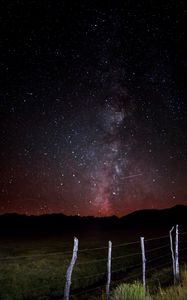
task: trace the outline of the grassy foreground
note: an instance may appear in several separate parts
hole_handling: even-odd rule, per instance
[[[181,282],[179,285],[175,286],[171,286],[164,289],[162,288],[161,287],[159,291],[153,298],[153,300],[183,300],[187,299],[187,270],[186,266],[185,266],[182,271],[181,276]]]
[[[0,254],[0,300],[62,300],[64,291],[66,271],[68,267],[72,254],[72,245],[73,237],[65,239],[57,238],[52,239],[20,240],[1,241]],[[114,241],[112,255],[112,281],[111,292],[112,300],[175,300],[175,299],[182,300],[187,299],[185,287],[187,284],[187,273],[184,267],[181,276],[181,284],[176,287],[172,287],[173,280],[170,254],[168,245],[167,247],[168,240],[162,240],[162,244],[158,241],[152,242],[146,245],[147,249],[152,251],[155,247],[165,246],[164,247],[151,253],[148,258],[154,260],[147,266],[147,285],[149,289],[150,295],[145,295],[144,290],[138,281],[141,281],[142,272],[140,244],[123,245],[124,237],[123,239]],[[71,300],[105,300],[106,275],[107,267],[107,250],[108,237],[103,237],[99,240],[86,238],[80,240],[80,244],[78,258],[76,265],[73,271],[71,290]],[[129,292],[130,298],[124,298],[123,293],[124,288],[126,296]],[[120,285],[121,281],[129,284]],[[135,298],[134,293],[139,296]],[[170,256],[166,257],[167,252]],[[120,244],[120,247],[114,247]]]
[[[162,288],[160,287],[157,292],[158,293],[152,294],[148,292],[146,294],[143,287],[139,282],[135,282],[130,284],[123,283],[118,286],[112,291],[111,300],[186,300],[187,298],[187,268],[185,267],[184,267],[181,274],[181,281],[179,285],[166,287],[167,288]]]
[[[0,252],[0,300],[56,300],[63,299],[66,272],[72,256],[72,238],[67,240],[57,239],[25,241],[21,240],[7,241],[1,243]],[[71,295],[89,288],[106,283],[107,257],[107,240],[98,240],[98,244],[91,240],[85,239],[80,241],[80,250],[77,262],[73,271],[71,290]],[[127,270],[129,265],[141,262],[141,255],[114,260],[112,269],[117,272],[121,270],[122,276]],[[139,249],[128,247],[128,249],[121,247],[114,250],[113,252],[116,257],[126,254],[137,252]],[[85,248],[97,248],[93,251],[80,251]],[[77,297],[76,296],[72,299],[81,299],[85,296]],[[104,248],[99,248],[104,246]]]

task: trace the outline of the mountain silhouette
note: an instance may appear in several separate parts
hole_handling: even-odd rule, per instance
[[[115,216],[107,217],[94,217],[90,216],[86,217],[74,216],[67,216],[63,214],[49,214],[38,216],[33,216],[21,215],[14,213],[0,215],[0,235],[38,234],[59,234],[74,233],[88,231],[101,231],[120,230],[127,229],[146,228],[151,230],[154,228],[162,227],[169,228],[173,225],[178,224],[182,227],[187,227],[187,206],[183,205],[178,205],[171,208],[163,209],[149,209],[136,211],[130,214],[120,218]]]

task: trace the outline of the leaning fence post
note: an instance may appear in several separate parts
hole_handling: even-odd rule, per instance
[[[113,242],[109,241],[108,246],[108,255],[107,270],[107,278],[106,293],[106,300],[110,300],[110,291],[111,275],[111,264],[112,248],[112,243]]]
[[[170,246],[172,258],[173,269],[174,283],[175,285],[176,281],[176,274],[175,263],[175,259],[173,247],[173,243],[172,232],[174,230],[174,226],[173,226],[170,231],[169,233],[170,237]]]
[[[66,277],[66,282],[64,292],[64,300],[69,300],[70,288],[71,283],[71,279],[73,268],[75,264],[77,258],[78,244],[78,240],[75,236],[74,240],[74,244],[72,258],[69,266],[67,270]]]
[[[178,283],[179,281],[179,259],[178,244],[178,225],[176,225],[176,230],[175,245],[175,270],[176,282],[174,283]]]
[[[146,277],[145,279],[146,265],[145,251],[144,238],[145,237],[142,237],[140,238],[141,242],[142,258],[142,269],[143,281],[143,285],[145,289],[146,287]]]

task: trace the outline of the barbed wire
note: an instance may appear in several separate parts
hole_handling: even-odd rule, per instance
[[[107,257],[103,258],[94,260],[90,260],[83,262],[79,262],[75,264],[77,265],[82,265],[87,264],[100,262],[105,261],[107,261]],[[141,252],[137,252],[139,253],[134,253],[121,256],[113,257],[112,256],[112,260],[116,260],[128,257],[139,255],[141,255]]]
[[[50,256],[55,256],[59,255],[62,256],[65,254],[61,252],[55,252],[57,253],[52,253],[40,254],[24,255],[10,256],[0,257],[0,261],[5,260],[13,260],[28,259],[26,258],[30,259],[38,257],[41,258],[39,257],[44,258]],[[63,258],[69,259],[69,257],[65,257]],[[72,255],[72,252],[71,253]]]
[[[186,235],[187,233],[187,232],[179,232],[179,235]]]
[[[122,271],[126,271],[130,268],[142,267],[141,266],[143,265],[141,264],[134,264],[130,265],[127,265],[126,268],[122,268],[112,271],[112,274],[118,272]],[[147,263],[150,263],[166,257],[170,257],[170,254],[166,253],[168,254],[158,256],[152,259],[148,260],[147,259]],[[77,279],[75,280],[81,279],[95,277],[103,275],[106,275],[106,272],[102,272],[104,273],[99,273],[92,275],[88,276],[84,276]],[[114,259],[123,258],[127,256],[119,256],[121,257],[112,258]],[[185,250],[187,249],[187,248],[182,249]],[[140,254],[142,253],[137,253]],[[89,261],[92,262],[94,261]],[[159,248],[161,248],[160,246]]]
[[[125,246],[132,245],[140,243],[140,239],[139,241],[137,241],[125,243],[113,245],[113,248],[121,247]]]
[[[164,254],[166,255],[161,255],[152,259],[148,260],[147,259],[147,263],[149,263],[163,258],[167,257],[171,257],[171,254]]]
[[[85,295],[92,291],[95,291],[106,287],[106,284],[103,284],[99,286],[93,288],[87,289],[79,293],[72,294],[70,297],[70,299],[72,299],[80,295]],[[111,284],[111,286],[113,286],[120,282],[127,281],[134,278],[140,277],[142,274],[142,272],[138,272],[135,274],[131,274],[133,275],[126,276],[118,280],[114,280]],[[155,268],[161,268],[170,265],[172,269],[172,266],[170,262],[166,262],[168,263],[159,264],[158,263],[156,267],[153,267],[149,268],[146,270],[146,274],[148,274],[153,270],[155,270]],[[53,289],[53,287],[49,287],[49,285],[44,285],[46,286],[34,287],[30,289],[33,291],[35,291],[40,290],[46,288],[50,289],[49,290]],[[124,270],[123,269],[119,269],[114,271],[111,273],[115,272],[119,272]],[[99,273],[105,275],[106,273],[106,272],[104,273]],[[138,265],[141,266],[141,264]],[[86,276],[89,277],[91,276]],[[96,275],[98,275],[97,273]],[[185,251],[185,248],[184,249]]]
[[[90,248],[80,249],[79,252],[86,252],[90,251],[103,250],[108,249],[108,246],[104,246],[102,247]]]
[[[123,258],[130,257],[134,256],[141,255],[141,252],[136,252],[138,253],[134,253],[121,256],[113,257],[112,256],[112,260],[117,260]]]
[[[128,281],[130,279],[138,277],[142,275],[142,272],[138,272],[138,273],[127,276],[124,277],[118,280],[114,280],[111,284],[111,286],[117,284],[115,283],[122,282],[124,280]],[[106,287],[106,284],[105,284],[89,289],[88,289],[85,291],[71,295],[70,298],[72,298],[72,297],[84,294],[86,295],[88,292],[99,289],[103,287]],[[41,286],[35,287],[31,287],[32,292],[33,291],[36,291],[41,290],[45,288],[46,288],[50,290],[55,288],[54,287],[47,285],[43,285]],[[165,264],[160,264],[156,266],[159,267],[165,266],[171,264],[169,263],[163,263]],[[153,268],[149,268],[146,273],[148,273],[153,270],[155,270],[155,267],[151,267]],[[121,271],[120,268],[119,270],[115,270],[114,272]],[[100,274],[102,274],[101,272]]]
[[[167,266],[169,266],[170,265],[172,269],[172,265],[171,262],[167,262],[162,264],[157,264],[156,267],[152,267],[146,270],[147,275],[148,273],[153,271],[154,270],[156,269],[154,268],[161,268]]]
[[[127,265],[125,268],[115,269],[117,270],[112,270],[111,273],[112,274],[118,273],[122,271],[129,271],[130,268],[132,271],[132,267],[134,269],[142,266],[142,264],[140,263],[138,264]],[[107,275],[107,274],[106,270],[105,272],[93,274],[94,275],[83,276],[79,277],[72,281],[77,281],[83,279],[91,278],[94,277],[98,277],[103,275]]]
[[[115,281],[110,284],[113,285],[117,285],[115,284],[123,281],[125,281],[123,280],[128,281],[130,279],[136,278],[141,276],[142,274],[142,272],[138,272],[138,273],[127,276]],[[89,293],[91,291],[97,290],[102,288],[106,287],[106,284],[104,284],[90,289],[88,289],[85,291],[75,294],[74,294],[69,298],[71,298],[81,295],[85,295]],[[160,264],[157,265],[157,269],[159,266],[159,268],[164,267],[172,264],[169,262],[166,263]],[[155,267],[151,267],[153,268],[149,268],[146,272],[147,274],[153,270],[155,270]]]
[[[134,253],[130,254],[114,257],[112,257],[112,260],[116,260],[128,257],[137,256],[135,255],[140,255],[143,253],[139,252]],[[107,261],[107,258],[103,258],[105,259],[90,260],[86,262],[81,262],[77,263],[77,265],[81,265],[91,263],[99,262],[103,261]],[[158,247],[156,247],[145,252],[148,253],[158,250],[168,247],[169,247],[169,244],[166,245]],[[163,256],[159,256],[161,257],[165,257],[165,255],[161,255]]]
[[[16,260],[25,259],[29,258],[29,259],[37,257],[41,257],[44,258],[50,256],[54,256],[61,255],[63,256],[68,254],[72,254],[72,251],[66,251],[62,252],[58,251],[60,252],[43,253],[39,254],[20,255],[14,256],[10,256],[0,257],[0,261],[5,260]],[[103,249],[108,249],[107,245],[103,247],[88,248],[82,249],[81,249],[77,252],[80,253],[90,251],[102,250]],[[140,241],[134,241],[132,242],[124,243],[113,245],[112,248],[116,248],[126,246],[132,245],[140,243]],[[146,242],[154,241],[162,239],[169,238],[169,235],[163,235],[165,236],[160,236],[148,239],[145,239],[145,243]],[[167,245],[165,245],[163,246],[157,247],[146,251],[147,253],[161,249],[167,247]],[[120,257],[122,258],[140,254],[139,252],[134,254],[128,254]],[[181,235],[187,234],[187,232],[180,232],[182,233],[178,233]],[[94,260],[97,261],[101,261],[106,259],[100,259],[98,260]],[[69,257],[64,257],[67,259],[69,259]]]
[[[155,251],[169,247],[171,246],[168,244],[163,246],[152,248],[154,249],[146,250],[146,253],[154,252]]]
[[[85,291],[71,295],[70,299],[71,298],[76,297],[81,295],[85,295],[92,291],[99,290],[97,289],[105,288],[106,286],[106,284],[102,284],[102,285],[89,289],[86,289]],[[112,284],[113,285],[117,283],[118,282],[120,282],[125,279],[126,280],[128,280],[132,278],[137,277],[137,274],[132,274],[134,275],[131,275],[127,277],[125,277],[119,280],[115,280]],[[141,276],[141,273],[140,274]]]
[[[107,261],[107,258],[100,258],[102,259],[91,260],[83,262],[79,262],[75,264],[77,265],[83,265],[87,264],[100,262],[103,261]]]
[[[169,238],[169,235],[164,235],[162,236],[156,237],[154,238],[146,239],[143,241],[148,242],[162,239]]]

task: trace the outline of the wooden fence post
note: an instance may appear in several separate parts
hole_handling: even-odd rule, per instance
[[[173,271],[174,283],[175,285],[176,281],[176,277],[175,262],[175,257],[173,248],[173,244],[172,231],[174,230],[174,226],[173,226],[170,231],[169,233],[170,237],[170,246],[172,258]]]
[[[110,300],[110,291],[111,275],[111,264],[112,248],[112,243],[113,242],[109,241],[108,246],[108,255],[107,270],[107,278],[106,293],[106,300]]]
[[[179,283],[179,278],[180,280],[179,275],[179,259],[178,244],[178,225],[176,225],[176,230],[175,245],[175,282],[176,284]]]
[[[66,282],[64,292],[64,300],[69,300],[70,291],[71,281],[72,272],[77,259],[78,244],[78,240],[75,236],[74,240],[74,244],[72,258],[69,266],[67,270],[66,277]]]
[[[144,238],[145,237],[141,237],[140,240],[141,240],[141,244],[142,258],[142,269],[143,281],[143,285],[145,289],[146,287],[146,277],[145,279],[146,265],[145,251]]]

